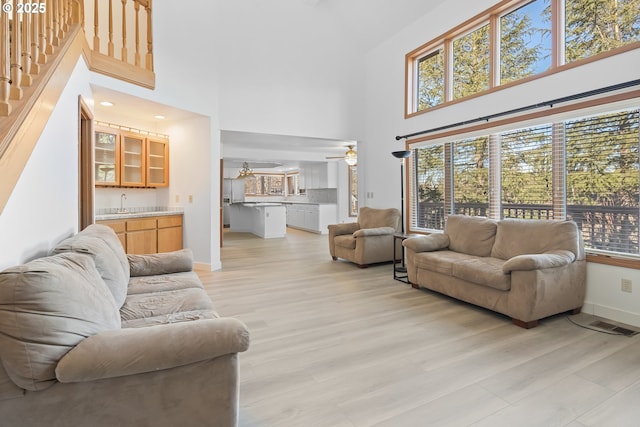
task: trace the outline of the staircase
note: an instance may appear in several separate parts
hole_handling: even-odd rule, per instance
[[[79,58],[83,57],[90,70],[138,85],[150,88],[155,88],[155,74],[153,70],[152,19],[152,0],[42,0],[38,3],[15,0],[0,0],[2,7],[0,14],[0,215],[47,122]]]

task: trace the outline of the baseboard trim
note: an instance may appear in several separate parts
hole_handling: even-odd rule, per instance
[[[583,305],[582,312],[626,324],[631,326],[640,327],[640,314],[629,312],[615,308],[586,302]]]

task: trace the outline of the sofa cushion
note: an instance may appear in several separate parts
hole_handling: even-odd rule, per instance
[[[167,274],[152,276],[143,276],[131,277],[128,289],[128,295],[176,290],[180,289],[193,288],[204,289],[203,285],[195,272],[184,272]]]
[[[468,255],[447,250],[442,250],[440,251],[415,253],[415,261],[417,268],[436,272],[448,275],[452,275],[452,269],[454,264],[469,258]]]
[[[356,238],[353,237],[353,235],[339,235],[334,238],[334,244],[337,246],[349,249],[355,249],[356,245]]]
[[[395,230],[399,230],[400,212],[394,208],[384,209],[378,209],[366,207],[362,207],[359,212],[358,221],[361,229],[384,227],[390,227]]]
[[[104,225],[92,224],[76,235],[64,240],[54,248],[53,253],[74,252],[88,254],[93,256],[98,271],[110,290],[118,307],[122,306],[126,297],[130,273],[128,260],[121,243],[112,229]]]
[[[130,322],[134,320],[147,319],[158,317],[166,319],[166,323],[171,323],[171,319],[176,319],[180,318],[179,313],[207,310],[214,310],[213,304],[204,289],[194,288],[176,289],[175,290],[129,295],[120,310],[120,314],[125,327],[130,327]]]
[[[510,290],[511,286],[511,275],[503,273],[503,266],[505,261],[500,259],[488,257],[470,257],[455,263],[452,267],[452,276],[466,281],[504,291]]]
[[[499,222],[497,229],[496,237],[491,256],[506,260],[519,255],[530,254],[539,254],[556,250],[566,250],[572,252],[578,259],[580,254],[580,242],[576,224],[571,221],[546,220],[506,219]]]
[[[177,251],[152,254],[136,255],[138,254],[128,254],[127,256],[130,268],[130,274],[132,277],[141,276],[149,276],[191,271],[193,268],[193,255],[191,249],[186,248]]]
[[[462,215],[448,215],[445,227],[444,233],[449,236],[449,249],[458,252],[471,255],[483,257],[490,256],[496,235],[497,221],[483,217],[478,217]]]
[[[7,373],[16,385],[28,390],[43,390],[55,382],[55,368],[59,360],[72,348],[84,339],[102,331],[119,328],[121,324],[118,309],[110,292],[97,270],[92,256],[76,253],[65,253],[35,260],[23,265],[10,268],[0,273],[0,357]]]

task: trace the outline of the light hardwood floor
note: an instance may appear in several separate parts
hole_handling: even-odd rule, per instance
[[[220,315],[238,317],[251,329],[251,347],[240,355],[240,427],[469,426],[640,426],[640,334],[632,337],[610,335],[575,326],[564,314],[545,319],[535,329],[527,330],[514,326],[509,318],[424,290],[417,290],[393,279],[390,263],[363,269],[342,261],[331,261],[326,237],[289,229],[286,238],[265,240],[243,233],[225,233],[221,272],[199,272]],[[586,325],[593,319],[582,314],[571,318]]]

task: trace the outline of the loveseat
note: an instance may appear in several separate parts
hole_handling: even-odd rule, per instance
[[[586,288],[586,261],[581,235],[573,221],[507,219],[498,221],[486,218],[457,215],[448,215],[444,232],[408,238],[404,242],[409,282],[415,287],[423,287],[510,316],[516,325],[527,328],[536,326],[539,319],[565,312],[579,313],[583,304]]]
[[[115,233],[108,226],[92,225],[81,232],[61,242],[50,255],[3,271],[0,276],[0,423],[4,427],[33,426],[137,426],[235,426],[238,418],[238,353],[248,349],[249,331],[238,319],[219,317],[198,276],[192,270],[193,262],[190,250],[150,255],[126,255]]]
[[[350,261],[363,268],[371,264],[392,261],[394,254],[394,233],[400,232],[400,213],[396,208],[381,209],[362,207],[359,212],[358,221],[353,223],[332,224],[328,226],[329,249],[333,260],[340,258]],[[398,240],[397,254],[401,253]]]

